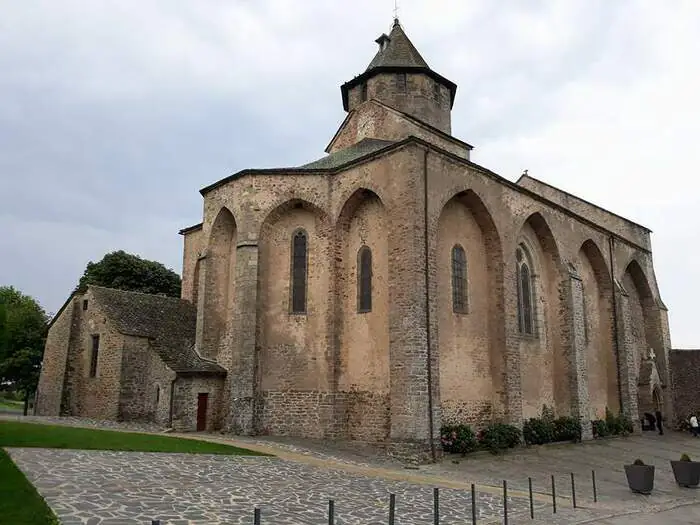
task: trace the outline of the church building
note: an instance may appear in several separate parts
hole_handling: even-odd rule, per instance
[[[366,70],[340,87],[346,116],[320,159],[298,167],[243,170],[199,190],[204,200],[203,222],[180,231],[184,239],[182,299],[194,309],[189,346],[159,354],[187,351],[200,369],[187,370],[188,389],[159,385],[147,398],[168,405],[162,419],[182,422],[183,429],[194,430],[195,420],[204,428],[247,434],[286,435],[383,443],[396,451],[425,451],[438,442],[441,424],[461,422],[478,428],[497,420],[520,425],[524,419],[539,416],[544,405],[581,420],[585,437],[591,437],[591,420],[603,417],[606,407],[639,421],[641,414],[658,408],[671,417],[668,317],[654,275],[649,229],[525,174],[515,183],[471,161],[472,145],[452,136],[450,120],[458,86],[430,68],[395,19],[391,31],[375,40],[379,48]],[[72,348],[89,364],[91,329],[84,329]],[[71,372],[64,366],[64,374],[54,373],[55,392],[69,387]],[[204,393],[209,401],[202,418],[180,416],[195,413]],[[37,402],[41,413],[42,391],[50,382],[44,371]],[[51,333],[44,363],[51,360]],[[89,365],[78,372],[89,376]]]

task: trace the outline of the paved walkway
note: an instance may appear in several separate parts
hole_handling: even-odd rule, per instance
[[[610,524],[645,523],[655,516],[659,523],[699,523],[700,491],[678,488],[668,462],[686,452],[693,458],[700,458],[700,440],[672,432],[662,436],[650,434],[578,444],[567,444],[528,448],[496,457],[486,454],[447,458],[439,464],[409,468],[378,454],[376,449],[321,441],[203,434],[186,434],[181,436],[227,443],[274,454],[278,459],[198,456],[188,456],[192,470],[210,473],[193,484],[207,487],[202,491],[190,491],[199,498],[190,511],[224,505],[226,496],[234,493],[250,472],[255,483],[245,486],[250,499],[237,500],[243,507],[229,523],[252,523],[250,505],[262,504],[264,525],[266,516],[275,523],[326,523],[325,507],[328,497],[336,499],[337,523],[387,523],[387,500],[389,491],[397,493],[397,523],[431,523],[432,487],[441,487],[441,505],[445,519],[440,523],[470,523],[469,486],[477,482],[480,523],[500,523],[502,512],[502,479],[508,480],[509,494],[513,499],[509,509],[510,523],[597,523]],[[39,451],[11,450],[24,472],[40,471],[43,465],[51,464],[53,455],[65,465],[83,465],[72,469],[74,479],[98,478],[101,471],[110,472],[117,486],[126,487],[131,479],[143,479],[127,489],[147,494],[159,487],[169,495],[171,504],[177,503],[178,478],[183,459],[176,459],[175,455],[141,454],[142,459],[128,458],[128,464],[145,472],[137,475],[114,458],[123,453],[61,451],[49,453]],[[627,487],[623,466],[638,457],[657,467],[655,489],[653,496],[633,495]],[[96,426],[104,426],[99,422],[70,419],[27,418],[38,422]],[[532,477],[536,509],[534,522],[530,520],[527,504],[527,477]],[[557,513],[553,515],[551,504],[551,475],[555,477],[557,492]],[[575,474],[578,509],[572,509],[570,472]],[[401,504],[410,501],[416,513],[401,520]],[[591,469],[596,471],[598,502],[592,500]],[[51,480],[36,478],[40,492],[43,482],[51,489]],[[108,484],[100,494],[107,501],[111,497]],[[101,469],[81,471],[89,464],[102,465]],[[72,486],[70,479],[63,479],[62,491]],[[58,463],[51,471],[58,472],[66,467]],[[159,470],[169,474],[159,477],[152,473]],[[287,513],[289,521],[280,521],[283,512]],[[162,462],[168,459],[176,463],[170,467]],[[145,456],[168,457],[156,461]],[[111,422],[109,428],[125,428]],[[194,520],[171,523],[201,523]],[[302,507],[310,509],[306,514],[300,511]],[[358,513],[349,511],[351,507],[359,509]],[[91,496],[83,494],[74,500]]]
[[[432,524],[433,494],[430,486],[353,474],[340,470],[324,469],[276,458],[179,454],[31,449],[9,448],[10,456],[43,496],[65,525],[150,524],[151,519],[161,519],[163,524],[251,524],[255,506],[262,509],[262,524],[289,525],[324,525],[328,523],[327,512],[328,499],[334,499],[337,524],[387,524],[389,493],[395,493],[397,523],[408,525]],[[439,499],[443,523],[467,523],[471,518],[471,499],[469,491],[442,488]],[[502,514],[502,501],[498,495],[480,492],[477,496],[479,520],[496,519]],[[521,512],[528,508],[528,501],[521,498],[508,498],[511,512]]]

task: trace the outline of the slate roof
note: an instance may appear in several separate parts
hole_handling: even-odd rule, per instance
[[[342,150],[330,154],[322,158],[307,164],[300,166],[301,169],[333,169],[394,144],[396,142],[369,138],[365,138],[359,142]]]
[[[388,36],[384,34],[379,37],[376,41],[381,46],[382,42],[386,42],[384,49],[380,49],[368,66],[367,71],[377,68],[383,67],[422,68],[429,68],[429,66],[409,39],[400,25],[398,19],[395,19],[391,32]]]
[[[122,334],[149,338],[154,349],[169,368],[178,373],[193,373],[225,375],[226,370],[214,362],[203,359],[194,350],[196,319],[196,309],[190,302],[177,298],[114,289],[96,286],[88,286],[94,298],[108,318]]]

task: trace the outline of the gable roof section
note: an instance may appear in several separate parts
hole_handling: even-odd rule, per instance
[[[335,152],[313,162],[300,166],[303,169],[333,169],[358,159],[387,147],[393,145],[395,141],[390,141],[370,138],[366,138],[353,145],[344,149]]]
[[[89,286],[89,289],[107,317],[123,335],[128,335],[148,338],[151,342],[152,346],[167,366],[177,373],[194,373],[220,375],[225,375],[226,370],[214,362],[202,358],[194,349],[196,318],[196,308],[190,303],[182,299],[94,286]]]
[[[376,99],[371,99],[366,103],[376,105],[399,116],[436,135],[445,140],[447,140],[467,149],[469,152],[475,148],[471,145],[429,124],[414,116],[392,107]],[[353,109],[348,113],[329,143],[324,150],[327,152],[331,149],[334,143],[348,123],[359,110]]]

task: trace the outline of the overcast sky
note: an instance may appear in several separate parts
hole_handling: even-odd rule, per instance
[[[298,165],[318,158],[344,117],[339,86],[364,70],[376,51],[375,37],[391,28],[393,0],[98,0],[0,0],[0,284],[10,284],[37,298],[49,312],[56,312],[73,288],[89,260],[98,260],[108,251],[122,249],[159,261],[180,272],[182,239],[176,231],[201,220],[202,201],[198,189],[243,168]],[[657,278],[670,315],[673,347],[700,347],[697,299],[700,295],[700,152],[700,3],[696,0],[552,0],[401,0],[400,17],[404,29],[432,68],[459,85],[453,116],[453,134],[475,146],[472,159],[514,181],[524,171],[651,228]]]

